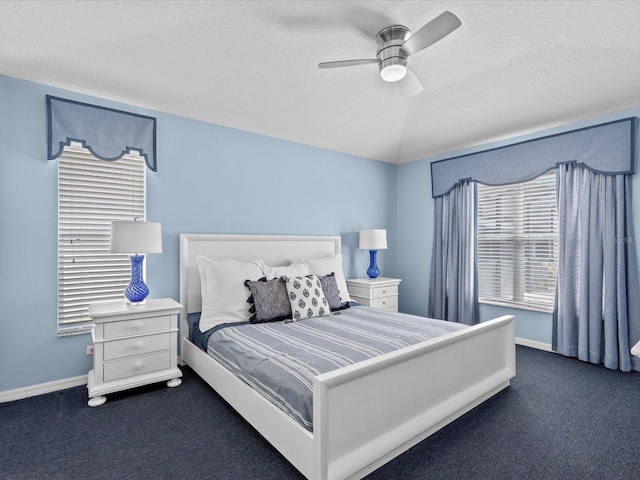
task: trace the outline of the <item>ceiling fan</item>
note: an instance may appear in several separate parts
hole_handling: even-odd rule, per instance
[[[378,63],[379,68],[382,79],[388,82],[397,82],[402,80],[400,85],[408,96],[414,96],[421,92],[423,88],[419,80],[413,72],[407,67],[408,57],[430,46],[450,34],[462,24],[459,18],[449,11],[445,11],[425,25],[412,35],[409,29],[402,25],[393,25],[385,28],[376,35],[377,47],[376,59],[362,59],[326,62],[317,64],[321,69]]]

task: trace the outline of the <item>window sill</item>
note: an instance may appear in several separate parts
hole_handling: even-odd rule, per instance
[[[494,301],[486,300],[479,300],[479,304],[484,304],[514,309],[532,311],[542,313],[546,313],[550,314],[554,312],[552,307],[542,307],[522,304],[505,302]]]

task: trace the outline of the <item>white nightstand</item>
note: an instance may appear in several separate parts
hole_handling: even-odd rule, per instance
[[[349,294],[353,301],[372,307],[397,312],[398,310],[398,298],[399,292],[398,287],[401,279],[383,277],[379,277],[374,279],[369,278],[351,279],[347,280]]]
[[[89,406],[99,406],[106,402],[105,394],[166,380],[169,387],[180,386],[182,373],[177,367],[177,340],[178,326],[177,319],[182,306],[171,298],[147,300],[143,305],[130,305],[124,300],[102,302],[89,305],[89,312],[95,325],[92,330],[94,349],[94,359],[93,368],[88,374],[88,384]]]

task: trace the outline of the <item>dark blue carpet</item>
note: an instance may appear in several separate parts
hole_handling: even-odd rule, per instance
[[[294,479],[303,477],[216,394],[188,368],[183,368],[184,380],[180,388],[170,389],[161,384],[109,396],[106,404],[97,408],[88,408],[85,386],[0,405],[0,478],[13,480],[38,479]],[[510,387],[367,477],[372,480],[392,479],[640,479],[640,374],[619,372],[525,347],[517,347],[517,376]]]

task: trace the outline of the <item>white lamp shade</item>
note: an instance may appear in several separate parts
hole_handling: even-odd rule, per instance
[[[387,244],[386,229],[370,229],[368,230],[361,230],[359,234],[359,248],[369,250],[378,250],[387,248]]]
[[[110,249],[110,253],[142,254],[151,253],[162,253],[162,245],[161,224],[154,222],[130,221],[114,221],[111,226]]]

